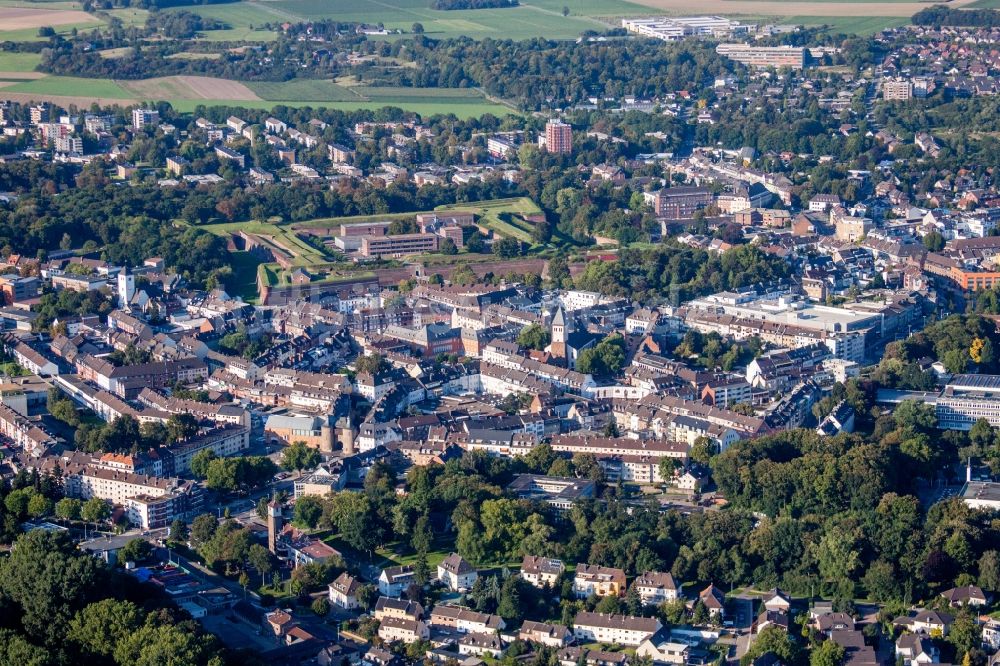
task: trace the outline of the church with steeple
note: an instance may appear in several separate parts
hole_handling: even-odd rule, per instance
[[[550,324],[550,344],[548,350],[553,364],[562,366],[571,369],[575,369],[577,358],[582,351],[597,344],[604,336],[584,330],[576,330],[574,316],[566,314],[560,305],[554,314]]]
[[[572,331],[572,317],[567,321],[565,314],[561,306],[560,306],[553,317],[550,327],[550,353],[553,359],[558,359],[564,362],[567,360],[567,337]]]

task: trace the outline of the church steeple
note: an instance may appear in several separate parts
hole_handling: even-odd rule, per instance
[[[553,317],[550,327],[551,338],[550,351],[553,357],[565,359],[567,355],[567,351],[566,344],[568,336],[572,331],[572,318],[567,318],[561,306],[557,310]]]

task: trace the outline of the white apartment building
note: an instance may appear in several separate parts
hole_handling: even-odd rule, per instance
[[[670,573],[647,572],[637,578],[633,584],[643,604],[648,605],[658,605],[666,601],[674,601],[678,596],[678,587]]]
[[[606,643],[624,646],[638,646],[660,629],[661,625],[658,619],[632,616],[602,614],[583,611],[578,613],[574,621],[574,634],[579,641],[587,643]]]

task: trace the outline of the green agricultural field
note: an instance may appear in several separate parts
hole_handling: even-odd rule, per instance
[[[48,76],[47,77],[31,81],[27,81],[3,88],[3,92],[64,96],[81,96],[95,98],[128,99],[132,96],[123,88],[113,81],[108,79],[92,79],[76,77]]]
[[[241,26],[227,29],[219,30],[205,31],[200,39],[206,42],[269,42],[277,40],[277,33],[269,30]]]
[[[36,53],[21,53],[0,51],[0,72],[29,72],[34,71],[35,67],[41,62],[41,55]]]
[[[345,0],[246,0],[238,3],[189,7],[183,9],[224,21],[233,28],[313,20],[325,18],[349,22],[382,23],[388,28],[409,32],[414,22],[420,22],[429,36],[438,37],[466,36],[480,38],[500,36],[517,39],[540,37],[572,40],[585,30],[602,30],[608,26],[595,18],[650,14],[649,9],[621,0],[567,0],[528,0],[517,8],[441,11],[429,9],[430,0],[360,0],[356,2]],[[570,7],[570,17],[563,17],[561,13],[563,5]]]
[[[480,103],[485,101],[485,97],[479,90],[464,88],[428,88],[355,86],[349,89],[363,99],[390,105],[417,104],[457,104]]]
[[[14,30],[0,30],[0,42],[8,41],[15,42],[28,42],[47,41],[48,38],[38,36],[38,28],[25,28]],[[62,36],[69,36],[74,28],[81,32],[100,27],[104,24],[95,20],[94,22],[53,26],[56,33]]]
[[[207,53],[183,51],[169,55],[166,59],[189,60],[216,60],[221,58],[221,53]]]
[[[122,21],[126,27],[140,26],[144,26],[147,20],[149,13],[146,9],[125,8],[123,9],[116,9],[106,10],[106,13]]]
[[[246,85],[262,99],[272,101],[276,100],[287,101],[316,102],[359,101],[364,99],[350,89],[341,86],[328,80],[294,79],[286,82],[251,82]]]
[[[235,3],[189,7],[185,9],[226,22],[232,29],[205,34],[207,40],[254,39],[273,33],[249,29],[286,22],[300,22],[325,18],[346,22],[381,23],[390,30],[399,30],[408,35],[414,23],[421,23],[427,35],[438,38],[465,36],[473,38],[500,37],[514,39],[541,37],[556,39],[574,39],[586,30],[601,30],[617,25],[622,17],[677,13],[621,0],[522,0],[518,8],[441,11],[430,9],[431,0],[244,0]],[[838,17],[836,3],[864,3],[870,0],[810,0],[819,4],[831,4],[830,16],[755,16],[753,0],[746,0],[747,10],[743,16],[733,14],[734,18],[809,25],[829,24],[833,30],[851,33],[870,34],[882,29],[907,24],[907,17],[855,17],[846,12]],[[978,0],[969,6],[998,8],[1000,0]],[[395,34],[372,39],[397,39]],[[883,0],[888,3],[905,2],[909,0]],[[562,16],[564,6],[570,11],[568,16]],[[242,30],[254,36],[238,36]]]
[[[81,10],[80,3],[73,0],[0,0],[0,7],[4,7],[25,8],[55,10],[59,9],[66,10]]]
[[[225,23],[234,28],[252,26],[256,28],[268,24],[279,24],[288,20],[281,11],[271,9],[271,2],[255,2],[251,1],[193,6],[178,7],[177,10],[193,11],[204,17],[216,19]]]
[[[1000,0],[977,0],[966,6],[972,8],[983,8],[1000,9]]]
[[[870,35],[885,29],[899,27],[909,24],[909,19],[900,17],[860,17],[838,16],[823,17],[807,16],[796,16],[785,19],[780,19],[782,23],[797,24],[812,26],[827,25],[831,33],[839,33],[865,35]]]

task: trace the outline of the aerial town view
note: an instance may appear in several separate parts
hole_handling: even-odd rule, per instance
[[[62,0],[0,0],[0,666],[1000,666],[1000,0]]]

